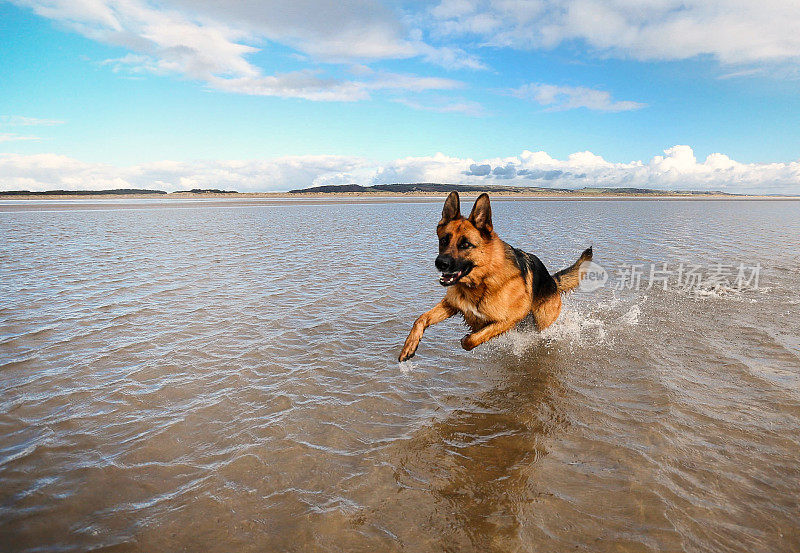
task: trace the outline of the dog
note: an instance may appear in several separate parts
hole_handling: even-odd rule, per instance
[[[460,313],[472,331],[461,339],[461,346],[468,351],[509,330],[531,313],[536,328],[541,331],[551,325],[559,316],[562,305],[561,296],[579,285],[586,272],[585,262],[591,261],[593,253],[591,247],[585,250],[573,265],[552,275],[538,257],[506,244],[494,233],[489,195],[483,193],[477,198],[468,219],[461,215],[459,194],[453,190],[446,199],[437,231],[439,242],[439,253],[434,264],[441,273],[439,283],[447,289],[444,299],[416,320],[399,356],[401,362],[413,357],[426,328]]]

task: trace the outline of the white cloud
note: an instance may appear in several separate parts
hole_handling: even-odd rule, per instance
[[[337,60],[401,58],[417,55],[414,46],[405,37],[405,31],[397,15],[382,3],[372,0],[350,0],[346,2],[331,0],[290,0],[236,1],[220,2],[216,0],[168,0],[165,4],[186,13],[196,13],[215,22],[239,29],[251,36],[289,45],[300,51],[318,59]]]
[[[280,191],[324,184],[366,184],[422,182],[499,184],[564,188],[599,187],[635,187],[677,190],[720,190],[736,193],[783,193],[800,194],[800,160],[786,163],[740,163],[721,153],[712,154],[700,163],[689,146],[677,145],[646,161],[610,162],[591,152],[576,152],[561,161],[544,152],[525,151],[515,156],[482,160],[454,157],[438,153],[432,156],[409,157],[382,163],[351,156],[291,156],[259,160],[229,160],[184,162],[166,161],[123,167],[83,162],[64,156],[52,154],[23,155],[19,154],[0,154],[0,190],[21,190],[132,188],[154,188],[170,191],[194,188],[222,188],[243,191]]]
[[[214,88],[224,91],[252,95],[302,98],[315,101],[355,101],[369,98],[369,92],[361,83],[321,77],[317,73],[310,71],[298,71],[296,72],[266,76],[227,78],[211,77],[207,82]]]
[[[157,4],[142,0],[86,0],[79,2],[68,0],[16,0],[40,15],[61,22],[91,39],[128,49],[130,54],[101,62],[114,70],[138,73],[177,74],[203,82],[212,88],[234,93],[342,101],[361,100],[370,97],[370,91],[448,89],[457,85],[453,80],[387,73],[375,75],[372,79],[350,81],[321,75],[319,71],[304,70],[268,75],[250,60],[266,40],[287,45],[318,61],[333,63],[383,59],[421,57],[430,62],[457,68],[483,68],[477,59],[458,48],[425,44],[418,33],[408,33],[395,13],[375,0],[359,0],[343,3],[330,0],[273,0],[258,2],[242,0],[222,3],[210,0],[166,0]]]
[[[356,101],[368,99],[372,91],[389,90],[408,92],[418,92],[430,90],[447,90],[461,87],[463,83],[451,79],[384,72],[376,72],[362,66],[352,66],[363,70],[353,72],[357,73],[363,78],[359,80],[346,80],[322,76],[320,71],[303,70],[266,76],[262,75],[236,77],[209,75],[205,80],[210,87],[222,91],[250,95],[301,98],[314,101]],[[145,72],[160,73],[167,73],[177,70],[165,61],[138,55],[129,54],[121,58],[106,60],[102,64],[113,66],[115,72],[124,67],[135,73]]]
[[[52,126],[61,125],[65,123],[64,121],[51,119],[45,119],[14,115],[4,115],[0,117],[0,126],[6,125],[9,126]]]
[[[679,60],[709,54],[725,64],[797,63],[800,59],[800,3],[789,0],[769,0],[762,2],[747,0],[513,0],[486,1],[478,0],[444,0],[430,10],[432,31],[443,37],[470,35],[477,37],[486,45],[519,48],[553,48],[565,42],[581,41],[600,54],[645,60]]]
[[[195,188],[219,188],[254,191],[287,190],[291,188],[316,185],[322,183],[343,183],[368,180],[375,169],[363,158],[340,156],[291,156],[262,160],[229,160],[189,162],[163,161],[123,167],[99,163],[86,163],[63,155],[49,154],[22,155],[6,153],[0,155],[0,190],[48,190],[52,189],[91,190],[114,188],[145,188],[171,191]]]
[[[414,100],[403,98],[399,98],[396,102],[418,110],[442,113],[454,113],[466,115],[474,117],[481,117],[487,114],[485,109],[480,103],[462,98],[453,99],[449,98],[438,98],[430,103],[424,103]]]
[[[418,77],[420,76],[384,72],[376,72],[374,80],[362,84],[367,88],[375,90],[396,90],[418,92],[430,90],[439,90],[459,88],[464,85],[460,82],[449,79],[437,77]]]
[[[648,162],[634,161],[626,163],[610,162],[591,152],[579,152],[569,155],[566,160],[555,159],[545,152],[525,151],[517,157],[486,160],[465,174],[469,182],[489,182],[499,177],[495,171],[499,166],[506,173],[509,166],[515,169],[515,184],[550,187],[577,188],[586,186],[599,187],[633,187],[678,190],[720,190],[735,193],[785,193],[800,194],[800,160],[786,163],[740,163],[721,153],[712,153],[702,162],[698,162],[692,149],[685,145],[677,145],[664,151],[664,155],[656,155]],[[489,165],[492,171],[488,174],[485,165]]]
[[[7,142],[18,141],[41,140],[41,137],[31,136],[19,135],[15,133],[0,133],[0,143]]]
[[[532,100],[544,106],[548,106],[549,110],[558,111],[580,108],[586,108],[590,110],[616,112],[634,110],[644,108],[646,104],[630,101],[613,101],[610,92],[584,87],[561,86],[539,83],[531,83],[512,90],[511,94],[519,98]]]
[[[378,0],[353,0],[346,2],[331,0],[271,0],[259,2],[237,1],[221,3],[214,0],[171,0],[170,4],[184,10],[199,12],[215,20],[247,31],[250,35],[290,46],[318,60],[334,62],[358,60],[399,59],[420,56],[428,62],[452,69],[485,69],[485,65],[474,56],[457,47],[449,46],[433,46],[423,41],[421,32],[404,24],[403,17]]]
[[[448,46],[442,46],[434,47],[423,42],[421,38],[414,42],[415,50],[424,57],[425,61],[450,69],[465,69],[482,70],[489,68],[475,56],[468,53],[461,48]]]
[[[438,152],[435,156],[409,157],[395,160],[377,167],[376,173],[369,184],[391,183],[426,182],[455,183],[461,180],[463,172],[467,169],[469,164],[474,163],[472,160],[450,157]]]

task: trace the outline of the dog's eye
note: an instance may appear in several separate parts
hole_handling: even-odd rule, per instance
[[[458,247],[459,248],[457,249],[464,250],[474,247],[467,239],[463,239],[459,242]]]
[[[447,234],[439,238],[439,246],[443,248],[447,246],[451,237],[451,234]]]

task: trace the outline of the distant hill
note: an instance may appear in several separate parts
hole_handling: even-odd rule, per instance
[[[564,195],[595,196],[735,196],[738,195],[717,191],[674,191],[639,188],[586,187],[578,189],[493,185],[474,185],[439,183],[396,183],[365,186],[355,184],[335,185],[327,185],[290,190],[289,194],[343,194],[351,193],[368,195],[393,194],[438,194],[456,191],[466,194],[487,193],[517,195],[537,195],[555,196]],[[97,190],[0,191],[0,197],[20,197],[31,196],[35,197],[76,196],[84,197],[124,195],[174,195],[180,197],[196,194],[212,195],[269,196],[281,193],[240,193],[234,190],[212,189],[201,189],[200,188],[169,193],[161,190],[141,189],[119,189]]]
[[[526,187],[495,185],[491,186],[433,183],[397,183],[368,186],[363,186],[355,184],[337,185],[327,185],[300,189],[290,190],[289,193],[297,194],[302,193],[369,193],[380,192],[401,193],[420,192],[431,193],[456,191],[461,192],[502,192],[521,193],[538,191],[557,192],[567,192],[571,190],[563,189],[532,187]]]
[[[368,186],[363,186],[355,184],[337,185],[328,185],[290,190],[290,194],[325,193],[412,193],[416,192],[429,193],[443,193],[453,191],[464,193],[510,193],[523,194],[552,193],[591,195],[611,195],[615,194],[632,195],[733,195],[719,191],[670,191],[641,188],[586,187],[579,189],[533,187],[494,185],[472,185],[437,183],[397,183]]]
[[[455,190],[459,192],[506,192],[514,193],[537,192],[543,191],[552,192],[567,192],[571,191],[567,189],[532,187],[527,187],[496,185],[466,185],[452,184],[430,183],[415,183],[411,184],[393,184],[375,185],[368,188],[378,191],[399,193],[406,192],[449,192]]]
[[[345,185],[326,185],[307,188],[290,190],[289,193],[340,193],[367,192],[374,191],[374,187],[366,187],[355,184],[347,184]]]

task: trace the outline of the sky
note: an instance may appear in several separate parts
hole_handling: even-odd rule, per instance
[[[420,1],[219,0],[0,0],[0,190],[147,188],[172,191],[194,188],[220,188],[244,191],[278,191],[326,184],[428,182],[558,187],[611,186],[800,194],[800,2],[789,0],[465,0]]]

